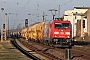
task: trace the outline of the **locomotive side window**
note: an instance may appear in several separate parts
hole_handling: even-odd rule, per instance
[[[63,28],[70,28],[70,27],[69,23],[63,23]]]
[[[55,23],[55,28],[62,28],[62,23]]]

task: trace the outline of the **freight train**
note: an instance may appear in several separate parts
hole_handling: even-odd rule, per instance
[[[46,23],[47,22],[38,22],[34,24],[33,24],[27,28],[26,28],[21,31],[21,35],[23,38],[27,38],[29,40],[37,41],[43,43],[43,44],[52,46],[57,47],[67,47],[71,46],[72,34],[72,26],[70,22],[70,21],[67,20],[55,19],[51,21],[50,21]]]

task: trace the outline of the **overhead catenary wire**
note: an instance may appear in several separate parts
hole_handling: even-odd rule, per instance
[[[49,5],[55,1],[55,0],[51,1],[50,2],[46,4],[41,6],[39,4],[39,9],[48,5]],[[36,9],[35,12],[33,14],[37,11]]]
[[[63,4],[57,4],[60,5],[60,9],[61,8],[66,5],[74,1],[75,0],[70,0],[65,3]],[[57,8],[56,6],[55,9]]]
[[[21,2],[16,2],[17,6],[17,11],[15,15],[16,15],[17,20],[18,22],[18,16],[24,9],[28,4],[30,1],[30,0],[27,1],[27,2],[19,12],[18,13],[18,8],[19,4],[23,2],[23,0],[19,1]]]
[[[63,4],[57,4],[60,5],[60,8],[74,1],[75,0],[70,0],[65,3]],[[39,6],[39,9],[48,5],[49,5],[55,1],[57,0],[52,0],[54,1],[51,1],[48,3],[42,6]],[[57,7],[53,8],[56,9],[56,8]],[[33,13],[34,14],[36,11]]]
[[[18,13],[19,15],[23,10],[28,4],[31,0],[29,0],[23,7]]]
[[[17,14],[20,14],[28,4],[31,0],[28,0],[28,1],[23,7]],[[55,1],[56,0],[52,0],[54,1],[51,1],[48,3],[42,6],[39,6],[39,8],[44,7],[48,5],[49,5]],[[59,3],[60,7],[61,7],[70,3],[75,0],[71,0],[61,5]],[[24,0],[20,1],[23,2],[23,1]],[[35,13],[34,11],[33,15]],[[37,11],[37,10],[36,9],[36,11]]]
[[[37,17],[39,22],[39,14],[38,9],[39,11],[39,5],[37,0]]]
[[[20,14],[28,4],[31,0],[28,0],[28,1],[23,7],[17,14]],[[48,3],[42,6],[37,6],[40,8],[44,7],[48,5],[49,5],[55,1],[56,0],[52,0],[54,1],[51,1]],[[68,4],[72,2],[73,1],[75,0],[71,0],[67,2],[61,5],[60,4],[60,8],[63,6]],[[22,2],[24,0],[20,1]],[[35,13],[34,11],[33,15]],[[38,3],[38,5],[39,5],[39,4]],[[37,9],[36,10],[37,12]]]
[[[62,6],[66,5],[74,1],[75,0],[71,0],[61,5]]]
[[[37,18],[39,22],[39,16],[43,16],[39,14],[39,10],[40,8],[48,5],[54,2],[56,0],[52,0],[54,1],[51,1],[48,3],[42,6],[39,5],[38,0],[37,3],[37,10],[36,8],[35,12],[34,12],[30,15],[35,15],[33,14],[37,12],[37,13],[36,17],[37,15],[36,20]]]
[[[75,0],[71,0],[67,1],[67,2],[63,4],[58,4],[60,5],[60,9],[61,8],[66,5],[74,1]],[[57,9],[57,7],[56,7],[53,9]],[[49,12],[48,10],[47,12]]]
[[[46,6],[54,2],[55,0],[52,1],[42,6],[39,7],[42,7]]]

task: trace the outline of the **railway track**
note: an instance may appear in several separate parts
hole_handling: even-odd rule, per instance
[[[42,60],[66,60],[65,57],[65,53],[67,48],[63,49],[59,48],[52,48],[52,47],[41,44],[34,42],[30,41],[32,42],[28,42],[24,40],[18,39],[19,42],[30,50],[26,51],[30,53],[34,52],[36,53],[31,54],[35,56],[38,55],[37,54],[41,55],[41,57],[43,56],[45,58],[40,58]],[[90,56],[89,58],[90,55],[89,52],[83,51],[82,48],[83,50],[82,46],[81,49],[76,48],[78,47],[75,48],[76,47],[70,49],[71,51],[71,60],[90,60]],[[42,49],[42,47],[43,47],[43,48]],[[50,49],[49,50],[49,48],[50,48]],[[88,50],[87,49],[87,51],[88,51]],[[36,55],[35,55],[35,54],[36,54]]]
[[[27,56],[32,60],[42,60],[37,57],[29,53],[17,44],[16,40],[11,40],[11,43],[19,50]]]
[[[71,59],[72,59],[80,57],[85,59],[86,60],[90,60],[90,52],[89,54],[90,51],[89,50],[84,48],[85,47],[74,47],[70,50],[72,50],[72,55],[73,55]],[[90,48],[89,46],[88,48]]]
[[[22,40],[18,40],[20,43],[26,47],[31,50],[30,53],[31,51],[35,52],[40,55],[46,58],[44,59],[47,60],[63,60],[61,59],[60,59],[57,57],[51,54],[46,52],[48,49],[42,50],[39,49],[28,43]]]
[[[90,60],[90,51],[90,47],[84,46],[85,47],[81,46],[76,46],[78,47],[74,46],[76,47],[72,46],[74,47],[70,48],[71,52],[71,60]],[[55,48],[56,51],[61,51],[64,53],[66,49],[67,50],[69,48],[66,48],[62,51],[62,50],[58,48]],[[88,48],[89,48],[89,49],[85,49]]]

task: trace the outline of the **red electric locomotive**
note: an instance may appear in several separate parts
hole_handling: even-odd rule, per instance
[[[72,32],[72,27],[70,21],[66,20],[55,19],[55,20],[50,21],[49,23],[44,25],[43,28],[43,32],[42,36],[43,34],[42,38],[43,42],[48,45],[51,45],[57,47],[67,47],[71,46]]]

